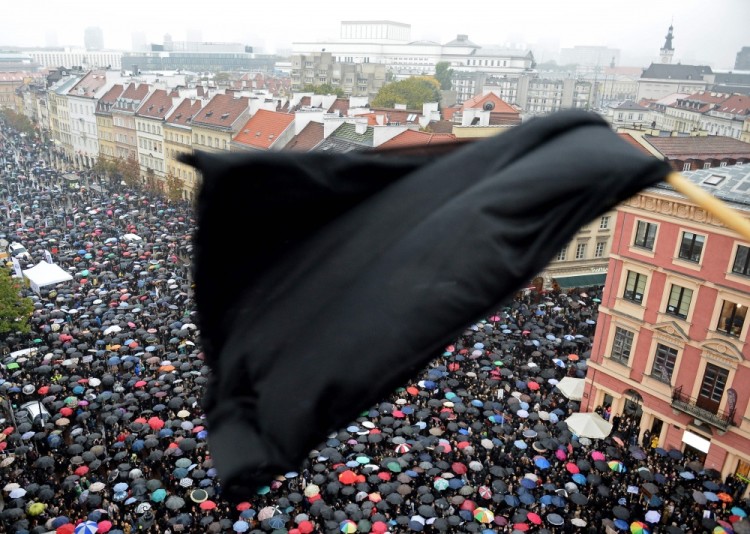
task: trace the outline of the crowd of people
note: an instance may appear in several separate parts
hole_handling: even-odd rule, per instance
[[[199,320],[194,310],[189,265],[193,212],[188,203],[168,203],[157,194],[131,189],[89,173],[71,190],[41,144],[4,127],[0,136],[0,238],[23,245],[29,253],[18,258],[23,270],[48,259],[72,275],[71,281],[22,292],[33,301],[30,334],[12,333],[0,339],[0,393],[4,402],[0,430],[0,531],[9,533],[256,532],[633,532],[740,532],[746,525],[747,503],[741,502],[743,488],[678,451],[666,451],[650,440],[639,444],[638,412],[612,413],[610,406],[595,407],[614,427],[606,439],[591,439],[573,434],[564,420],[583,408],[556,387],[566,377],[583,378],[595,328],[600,290],[520,294],[495,314],[471,326],[415,379],[320,445],[298,471],[282,474],[241,503],[226,502],[210,454],[210,432],[200,404],[209,371],[200,349]]]

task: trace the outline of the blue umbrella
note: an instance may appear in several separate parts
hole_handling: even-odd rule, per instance
[[[452,489],[459,489],[464,486],[464,482],[459,478],[451,478],[448,483],[448,486]]]
[[[534,460],[535,465],[540,469],[547,469],[551,466],[550,465],[549,461],[545,458],[541,456],[537,456]]]
[[[534,503],[536,501],[535,500],[534,496],[530,493],[523,493],[525,494],[521,494],[519,498],[520,502],[526,505],[530,505]]]
[[[715,493],[711,491],[704,491],[703,493],[708,501],[715,502],[719,501],[719,498],[716,493]]]
[[[475,399],[471,401],[471,404],[476,407],[480,408],[484,407],[484,403],[480,400],[479,399]]]
[[[523,450],[527,448],[527,444],[523,441],[521,440],[517,440],[515,441],[514,442],[514,446],[519,449]]]
[[[625,521],[621,519],[615,519],[614,521],[614,525],[616,529],[625,531],[629,530],[629,524]]]
[[[579,473],[577,473],[572,475],[572,478],[574,482],[580,485],[584,485],[586,482],[586,477]]]
[[[554,495],[553,497],[552,495],[552,504],[557,507],[561,508],[566,506],[566,502],[564,498],[562,496],[558,495]]]
[[[687,480],[692,480],[695,478],[694,474],[688,471],[684,471],[679,473],[679,476]]]
[[[668,454],[668,452],[664,449],[660,447],[656,447],[658,448],[655,448],[655,452],[660,456],[667,456]]]
[[[55,518],[54,518],[52,522],[51,523],[52,529],[56,529],[61,526],[70,522],[69,518],[65,516],[59,516]]]
[[[86,521],[77,525],[74,530],[74,534],[96,534],[98,527],[98,523],[91,521]]]
[[[237,520],[233,525],[233,530],[236,532],[246,532],[249,528],[249,523],[246,522],[241,520]]]
[[[516,507],[520,505],[520,501],[519,498],[514,495],[509,494],[505,496],[504,500],[507,505],[512,507]]]
[[[128,487],[128,483],[121,482],[112,487],[115,492],[120,492],[127,491]]]
[[[144,440],[138,439],[132,443],[131,448],[134,452],[138,452],[142,450],[144,448],[145,444]]]
[[[271,517],[268,521],[268,526],[272,529],[283,529],[286,522],[284,516],[280,515],[275,515],[277,516]]]
[[[536,488],[536,482],[526,477],[521,480],[520,485],[525,488],[528,489],[532,489]]]
[[[550,495],[543,495],[539,500],[540,503],[546,506],[548,506],[552,504],[552,496]]]

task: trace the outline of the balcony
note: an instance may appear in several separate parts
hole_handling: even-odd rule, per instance
[[[726,431],[730,425],[734,425],[733,421],[734,413],[722,412],[724,413],[715,413],[698,405],[698,400],[687,396],[682,391],[682,386],[673,389],[672,394],[672,400],[671,404],[673,408],[689,415],[700,421],[710,425],[722,431]]]

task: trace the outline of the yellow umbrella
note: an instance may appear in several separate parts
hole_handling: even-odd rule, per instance
[[[35,516],[39,515],[45,510],[46,506],[44,503],[34,502],[29,505],[27,509],[28,515]]]

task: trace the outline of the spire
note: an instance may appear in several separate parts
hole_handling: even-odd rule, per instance
[[[665,39],[665,43],[663,47],[662,46],[662,50],[674,50],[672,43],[673,37],[673,26],[670,24],[668,32]]]

